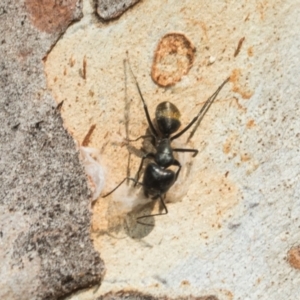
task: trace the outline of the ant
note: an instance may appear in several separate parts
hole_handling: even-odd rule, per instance
[[[136,177],[136,178],[125,177],[113,190],[103,196],[105,198],[111,194],[123,184],[126,180],[130,180],[134,182],[134,187],[138,184],[143,186],[144,194],[148,199],[150,195],[152,200],[160,199],[164,212],[142,216],[137,218],[137,222],[144,225],[150,225],[138,221],[144,218],[168,214],[168,210],[164,202],[163,198],[176,181],[179,175],[182,166],[178,160],[173,157],[173,152],[188,152],[193,153],[194,158],[198,153],[198,149],[172,148],[171,143],[182,135],[198,120],[199,124],[223,87],[231,79],[228,78],[220,85],[213,95],[208,98],[197,115],[192,120],[188,125],[175,135],[171,136],[174,133],[181,127],[180,117],[180,113],[177,107],[170,102],[166,101],[161,103],[156,107],[155,118],[157,130],[151,120],[147,106],[136,78],[130,66],[131,72],[141,99],[146,117],[151,133],[150,135],[144,135],[134,140],[127,140],[130,142],[139,140],[141,138],[151,137],[156,151],[155,153],[150,152],[143,155]],[[145,169],[142,182],[139,182],[140,173],[142,169],[145,159],[150,159],[154,162],[149,162]],[[179,167],[175,172],[168,167],[173,166]]]

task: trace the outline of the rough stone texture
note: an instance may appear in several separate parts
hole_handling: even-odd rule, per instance
[[[29,14],[28,16],[36,28],[42,31],[49,33],[53,33],[64,32],[70,23],[82,16],[81,9],[81,0],[25,0],[25,6]]]
[[[297,61],[300,47],[299,20],[299,1],[248,1],[244,2],[216,1],[166,1],[154,0],[141,2],[120,18],[108,23],[95,21],[93,8],[84,10],[84,18],[69,29],[48,55],[45,65],[48,87],[57,102],[65,101],[61,111],[66,128],[79,143],[83,142],[92,125],[97,124],[89,140],[89,146],[99,149],[103,166],[106,170],[106,185],[103,193],[110,191],[126,176],[128,157],[124,137],[135,138],[146,132],[147,124],[139,96],[133,79],[124,60],[128,56],[152,117],[158,102],[171,101],[180,109],[183,126],[200,110],[202,104],[229,75],[231,79],[221,92],[190,141],[186,144],[187,135],[175,145],[199,149],[199,155],[192,159],[189,155],[178,158],[185,167],[177,185],[172,186],[166,197],[169,215],[152,218],[153,227],[136,225],[135,217],[154,211],[158,206],[136,206],[143,203],[142,192],[123,186],[108,198],[100,198],[93,207],[93,241],[108,269],[98,291],[87,291],[74,295],[73,299],[92,299],[110,292],[125,290],[139,291],[154,297],[166,296],[174,298],[178,297],[214,295],[219,299],[296,299],[299,295],[300,272],[287,262],[288,250],[299,243],[299,222],[300,206],[299,177],[300,96],[298,86],[300,75]],[[158,44],[165,35],[176,32],[181,33],[189,39],[196,49],[193,65],[187,74],[173,86],[168,88],[159,87],[151,78],[151,69]],[[129,169],[134,176],[141,159],[132,152]],[[130,146],[139,150],[143,142],[138,141]]]
[[[191,296],[176,298],[171,298],[167,296],[156,297],[151,295],[133,291],[119,291],[121,292],[113,293],[109,293],[98,298],[96,299],[99,300],[126,300],[124,299],[133,300],[218,300],[218,298],[212,295],[205,296],[201,297],[195,297]]]
[[[97,13],[100,18],[106,21],[114,19],[120,16],[128,9],[135,4],[141,0],[97,0]]]
[[[0,232],[0,299],[57,299],[75,290],[87,287],[100,281],[104,269],[98,253],[94,251],[89,235],[90,223],[90,193],[87,186],[86,177],[80,164],[74,142],[63,127],[59,111],[53,99],[46,89],[43,62],[45,56],[70,23],[75,21],[81,15],[79,2],[69,0],[67,4],[57,1],[13,1],[5,0],[0,3],[0,113],[1,126],[0,131]],[[63,12],[57,19],[60,9],[64,5]],[[49,7],[55,4],[57,9],[52,11]],[[53,13],[51,18],[49,12]]]

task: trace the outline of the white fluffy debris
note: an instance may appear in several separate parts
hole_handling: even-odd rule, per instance
[[[89,179],[92,192],[92,201],[93,201],[97,200],[100,195],[100,194],[104,187],[105,181],[105,173],[103,168],[101,164],[100,163],[101,159],[100,158],[100,154],[98,150],[94,148],[85,147],[81,146],[80,148],[80,152],[82,161],[85,168],[85,171],[88,176]]]

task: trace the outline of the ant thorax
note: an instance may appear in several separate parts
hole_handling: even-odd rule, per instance
[[[156,147],[155,162],[164,168],[167,168],[172,165],[174,160],[173,153],[171,146],[171,142],[169,138],[163,138],[158,140]]]

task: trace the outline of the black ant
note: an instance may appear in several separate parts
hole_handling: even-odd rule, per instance
[[[156,150],[156,153],[149,152],[143,155],[136,178],[126,177],[110,192],[103,196],[103,198],[108,196],[121,186],[126,180],[130,180],[134,182],[134,187],[138,184],[143,186],[145,196],[147,197],[151,196],[153,200],[160,199],[162,205],[165,211],[160,213],[142,216],[137,218],[137,220],[144,218],[167,214],[168,210],[164,202],[163,198],[178,178],[181,168],[180,162],[173,157],[173,152],[192,152],[194,158],[198,153],[198,149],[172,148],[170,143],[182,135],[198,120],[198,124],[199,124],[223,87],[229,80],[231,78],[227,78],[218,88],[212,96],[207,99],[199,112],[187,126],[178,133],[172,136],[171,135],[177,131],[181,125],[180,118],[180,113],[178,109],[175,105],[168,101],[158,104],[155,114],[155,119],[157,126],[157,130],[154,126],[151,120],[146,103],[143,97],[138,83],[130,67],[130,70],[134,78],[136,85],[143,104],[146,117],[152,135],[145,135],[140,137],[135,140],[127,140],[130,141],[136,141],[141,138],[153,137],[154,142],[153,144]],[[150,159],[155,162],[149,162],[144,171],[143,181],[139,182],[140,173],[142,169],[145,159]],[[167,168],[171,166],[178,166],[176,173],[172,170]],[[138,223],[148,225],[150,224],[145,224],[138,221]]]

